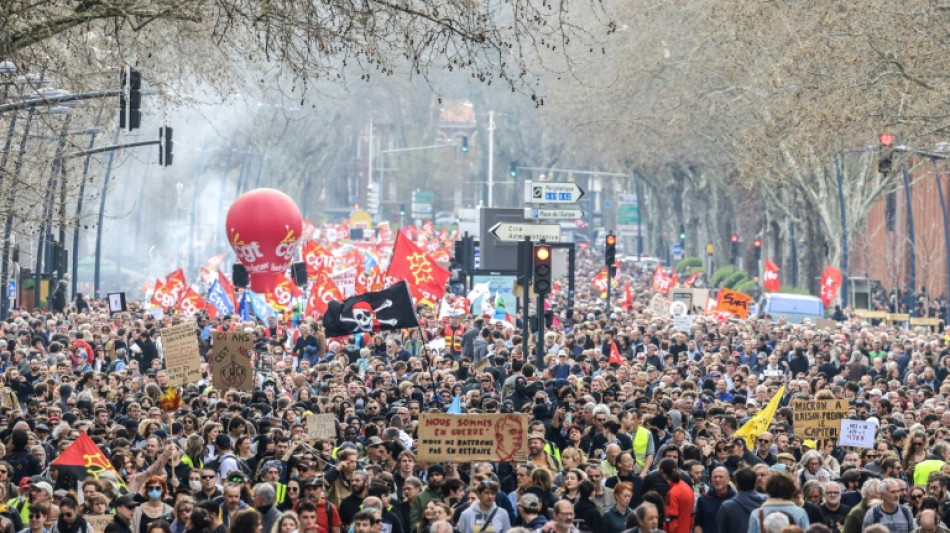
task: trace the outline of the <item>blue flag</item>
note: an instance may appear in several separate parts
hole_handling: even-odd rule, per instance
[[[269,305],[266,302],[262,296],[251,291],[246,291],[245,294],[248,300],[250,309],[254,316],[263,321],[266,321],[269,315],[279,319],[277,312]]]
[[[234,306],[227,294],[216,279],[208,290],[207,299],[217,310],[220,315],[229,315],[234,313]]]
[[[456,395],[447,410],[447,414],[462,414],[461,410],[460,395]]]
[[[247,291],[242,296],[239,303],[238,314],[242,321],[251,321],[250,311],[250,307],[248,302]]]

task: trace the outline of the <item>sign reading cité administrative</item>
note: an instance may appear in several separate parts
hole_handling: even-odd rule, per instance
[[[526,461],[528,456],[528,415],[516,414],[471,414],[467,415],[429,414],[422,413],[419,417],[419,437],[418,460],[427,463],[450,460],[462,463],[477,461],[505,462]]]
[[[190,322],[163,328],[161,332],[162,343],[166,365],[169,386],[183,386],[199,381],[201,377],[201,358],[195,324]]]
[[[254,376],[251,351],[253,347],[253,341],[251,333],[241,332],[215,332],[213,336],[213,354],[212,363],[213,385],[215,389],[226,391],[230,389],[235,389],[241,391],[252,392],[254,388]]]
[[[796,436],[805,439],[839,438],[841,422],[848,417],[849,404],[848,400],[805,400],[797,399],[792,401],[794,431]]]

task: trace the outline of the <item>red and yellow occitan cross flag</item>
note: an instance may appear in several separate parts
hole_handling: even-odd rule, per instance
[[[743,438],[749,450],[754,450],[755,439],[761,434],[767,431],[774,417],[775,412],[785,392],[785,386],[783,385],[764,408],[757,413],[738,430],[736,431],[735,435]]]
[[[441,299],[446,290],[446,282],[451,274],[448,270],[440,266],[419,247],[409,239],[405,232],[400,232],[397,237],[388,271],[386,277],[398,280],[406,280],[413,298],[420,302],[425,302],[433,306]]]

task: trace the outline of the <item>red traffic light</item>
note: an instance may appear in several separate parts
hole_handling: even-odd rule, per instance
[[[895,136],[892,133],[886,132],[880,134],[880,144],[886,147],[892,146],[895,140]]]
[[[731,236],[731,242],[734,243],[738,243],[739,241],[739,236],[734,234],[734,235]]]
[[[753,242],[753,246],[757,248],[760,248],[762,245],[762,241],[759,239],[755,239]]]
[[[616,236],[614,235],[610,235],[606,236],[606,245],[611,246],[615,246],[616,244]]]

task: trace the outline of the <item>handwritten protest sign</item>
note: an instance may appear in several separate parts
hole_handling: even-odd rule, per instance
[[[746,318],[748,315],[748,304],[752,301],[752,297],[743,293],[724,288],[719,290],[717,305],[717,312],[728,312],[741,318]]]
[[[695,316],[696,315],[681,315],[679,316],[674,316],[674,325],[675,329],[682,332],[689,333],[691,329]]]
[[[183,386],[196,382],[201,379],[201,359],[195,324],[191,322],[181,324],[164,328],[160,331],[170,386]]]
[[[874,443],[877,427],[873,422],[868,422],[853,420],[842,420],[839,441],[839,445],[844,446],[852,446],[869,449],[874,447]]]
[[[649,306],[650,311],[655,315],[662,315],[664,316],[669,315],[669,312],[671,301],[667,298],[656,293],[651,299]]]
[[[468,415],[428,414],[424,413],[419,416],[418,431],[419,435],[418,460],[427,463],[450,460],[464,463],[476,461],[507,462],[526,461],[528,456],[528,416],[517,414],[472,414]]]
[[[318,414],[310,415],[307,419],[307,426],[308,436],[312,439],[335,439],[337,434],[334,415],[330,412],[325,414]]]
[[[838,438],[841,427],[841,421],[847,417],[850,403],[846,400],[803,400],[797,399],[792,402],[793,416],[793,425],[796,436],[806,439]]]
[[[234,389],[249,392],[254,390],[254,376],[251,351],[253,347],[252,334],[243,332],[215,332],[213,338],[213,356],[212,363],[213,385],[215,389],[224,390]]]
[[[94,533],[103,533],[108,525],[114,521],[114,515],[108,514],[102,515],[83,515],[83,517],[90,526],[91,526]]]

